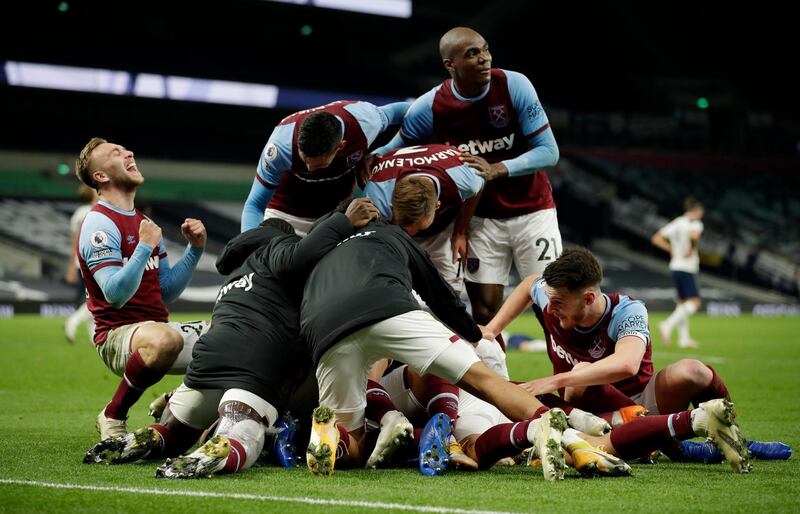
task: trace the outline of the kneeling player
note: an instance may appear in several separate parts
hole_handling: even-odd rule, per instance
[[[234,472],[252,465],[263,448],[265,428],[274,426],[290,395],[311,367],[304,346],[298,342],[298,313],[303,281],[319,258],[353,233],[353,227],[362,226],[379,214],[367,199],[358,199],[351,204],[346,215],[335,213],[322,223],[306,238],[301,241],[287,222],[275,219],[266,220],[264,227],[246,232],[230,242],[217,265],[221,273],[232,272],[220,292],[214,309],[212,328],[198,341],[184,383],[169,400],[167,421],[134,434],[104,441],[88,452],[85,462],[126,462],[151,455],[154,448],[163,456],[166,446],[173,442],[176,426],[183,432],[181,447],[186,448],[185,440],[192,441],[219,416],[221,420],[214,436],[192,454],[169,461],[157,469],[157,476],[172,478],[200,477],[219,472]]]
[[[602,412],[618,409],[638,403],[644,406],[651,415],[677,413],[687,408],[690,403],[698,406],[713,399],[730,399],[727,388],[714,369],[695,359],[684,359],[668,366],[654,375],[652,362],[647,310],[642,302],[617,293],[605,294],[600,290],[602,270],[596,258],[587,249],[575,248],[566,251],[545,269],[543,277],[530,276],[523,280],[489,324],[483,329],[484,337],[492,337],[532,304],[548,340],[548,353],[555,375],[525,383],[521,386],[534,395],[558,390],[569,403],[593,412]]]

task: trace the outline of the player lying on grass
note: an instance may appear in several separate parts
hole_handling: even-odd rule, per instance
[[[555,428],[550,428],[548,437],[559,441],[568,454],[567,461],[584,475],[628,475],[631,469],[617,457],[632,459],[644,456],[664,445],[699,436],[712,438],[736,472],[750,471],[749,457],[745,443],[736,424],[732,404],[726,400],[714,400],[702,404],[701,408],[669,415],[630,418],[628,422],[601,436],[586,435],[566,426],[566,419]],[[534,447],[538,455],[542,444],[537,425],[530,421],[512,422],[493,406],[461,390],[458,419],[452,432],[468,456],[476,461],[481,469],[487,469],[503,458],[516,456],[526,448]],[[387,374],[382,381],[385,386],[383,395],[371,394],[367,412],[372,419],[392,418],[392,410],[399,410],[411,420],[424,419],[426,413],[420,404],[414,401],[417,375],[401,367]],[[439,444],[436,449],[440,454],[429,465],[446,469],[448,444]],[[450,425],[446,418],[439,433],[450,432]],[[542,459],[545,473],[556,463]],[[421,468],[428,449],[421,447]]]
[[[421,374],[431,373],[494,403],[511,419],[530,420],[547,411],[537,399],[493,372],[482,363],[466,340],[477,343],[481,338],[480,330],[423,250],[399,226],[372,221],[320,260],[309,277],[304,288],[300,322],[302,339],[309,345],[319,387],[320,407],[315,412],[306,463],[313,474],[330,475],[337,460],[345,466],[363,466],[367,459],[364,434],[364,415],[369,367],[375,362],[386,357],[406,363]],[[436,316],[420,309],[411,289],[419,294]],[[556,480],[558,474],[552,473],[548,478]],[[554,458],[564,459],[559,450]]]
[[[647,309],[643,302],[618,293],[605,294],[600,289],[602,270],[596,258],[585,248],[573,248],[566,251],[545,269],[543,277],[531,276],[525,278],[509,297],[499,312],[483,330],[484,337],[492,338],[531,305],[544,330],[554,375],[520,384],[524,389],[535,395],[557,391],[569,404],[591,412],[612,412],[637,404],[642,405],[650,415],[679,413],[691,404],[696,406],[713,399],[731,400],[726,385],[714,369],[695,359],[683,359],[666,367],[654,375]],[[565,408],[555,397],[539,397],[549,405]],[[678,458],[674,445],[668,445],[663,451]]]
[[[180,454],[194,444],[201,432],[221,417],[215,434],[197,450],[189,455],[168,461],[157,469],[157,476],[169,478],[195,478],[218,472],[235,472],[252,465],[260,454],[264,444],[265,430],[277,424],[279,412],[285,409],[290,394],[299,386],[310,369],[310,363],[305,346],[298,341],[298,315],[301,292],[306,276],[317,260],[343,240],[353,235],[353,230],[378,216],[377,209],[366,199],[357,199],[350,204],[346,213],[335,213],[319,224],[309,236],[301,240],[286,221],[269,218],[262,227],[245,232],[230,242],[216,264],[220,272],[229,275],[218,296],[212,317],[212,327],[196,344],[186,377],[171,399],[161,422],[131,434],[104,440],[89,451],[84,459],[85,463],[115,463]]]

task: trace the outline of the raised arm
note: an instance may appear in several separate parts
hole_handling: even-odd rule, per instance
[[[358,198],[351,202],[345,213],[335,212],[317,226],[304,238],[290,244],[277,245],[266,257],[269,261],[270,268],[275,274],[305,272],[321,258],[346,238],[353,235],[354,229],[362,227],[370,221],[378,218],[379,214],[377,208],[366,198]]]
[[[170,303],[176,300],[185,289],[188,284],[204,250],[207,236],[205,227],[200,220],[187,218],[181,226],[181,230],[188,243],[187,247],[183,255],[173,267],[169,265],[168,257],[165,250],[162,252],[164,256],[159,263],[159,282],[164,303]]]
[[[123,265],[121,250],[121,234],[115,225],[104,215],[92,212],[87,217],[81,229],[79,248],[82,257],[106,299],[112,306],[118,309],[122,308],[138,289],[146,266],[154,248],[161,243],[161,228],[150,220],[142,220],[139,230],[139,241],[129,260]]]
[[[539,275],[532,275],[525,278],[514,290],[491,321],[482,329],[483,337],[487,339],[495,339],[507,325],[532,305],[531,292],[534,283]]]

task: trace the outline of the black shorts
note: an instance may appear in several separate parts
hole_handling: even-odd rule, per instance
[[[689,272],[677,271],[672,271],[672,277],[677,289],[678,298],[683,300],[700,296],[696,282],[695,275]]]
[[[193,356],[184,380],[185,385],[194,389],[243,389],[259,396],[281,411],[285,409],[290,396],[302,383],[311,370],[311,363],[306,346],[302,344],[297,335],[284,330],[276,330],[271,328],[257,329],[246,324],[235,325],[227,322],[219,323],[213,322],[209,331],[198,340],[193,349]]]

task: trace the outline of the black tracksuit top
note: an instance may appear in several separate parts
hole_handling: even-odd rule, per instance
[[[344,337],[361,328],[404,313],[421,309],[413,295],[412,289],[418,293],[438,319],[467,341],[476,342],[482,338],[480,330],[452,289],[439,274],[425,251],[398,226],[375,221],[360,229],[352,236],[346,239],[319,261],[306,282],[301,307],[300,325],[301,337],[308,345],[314,363],[318,362],[326,350]]]

